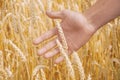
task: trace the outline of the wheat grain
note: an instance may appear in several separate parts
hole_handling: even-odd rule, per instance
[[[40,80],[40,75],[38,74],[36,74],[35,80]]]
[[[34,77],[38,72],[40,70],[43,68],[48,68],[48,67],[41,65],[39,65],[35,67],[32,74],[32,77]]]
[[[89,73],[88,78],[87,80],[92,80],[91,75]]]
[[[52,9],[52,3],[53,1],[52,0],[48,0],[48,10],[51,11]]]
[[[7,79],[8,77],[8,76],[5,70],[1,68],[0,69],[0,76],[4,78],[2,79]]]
[[[10,69],[11,68],[7,68],[5,69],[7,74],[9,78],[12,77],[13,74],[12,73]]]
[[[42,12],[45,13],[45,9],[43,4],[41,0],[37,0],[37,1]]]
[[[4,63],[3,58],[3,53],[4,52],[0,51],[0,68],[3,68],[3,61]]]
[[[40,69],[42,78],[42,80],[46,80],[46,78],[45,73],[43,69]]]

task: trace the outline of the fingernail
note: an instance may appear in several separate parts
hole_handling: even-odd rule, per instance
[[[42,55],[43,54],[43,50],[41,49],[42,50],[38,50],[38,55]]]
[[[37,41],[36,39],[32,41],[34,42],[32,43],[35,43],[36,45]]]
[[[60,63],[58,61],[54,61],[55,65],[56,64]]]
[[[53,12],[50,10],[45,11],[48,13],[49,13]]]
[[[48,13],[51,11],[49,10],[45,11]]]
[[[49,54],[45,54],[45,58],[50,58],[50,55]]]
[[[48,54],[45,54],[44,57],[47,58],[48,58]]]

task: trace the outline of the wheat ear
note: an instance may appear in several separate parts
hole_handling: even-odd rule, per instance
[[[32,74],[32,79],[35,75],[36,77],[36,75],[40,69],[41,71],[42,68],[46,68],[48,67],[41,65],[39,65],[35,67]],[[45,76],[44,71],[43,73],[43,69],[41,72],[42,74],[43,79],[44,78],[43,80],[45,80]]]
[[[80,80],[85,80],[85,76],[84,69],[82,65],[82,63],[77,53],[77,52],[74,51],[72,55],[73,55],[74,64],[77,65],[79,72],[80,76]]]
[[[8,42],[19,54],[19,55],[24,62],[26,61],[26,58],[22,51],[19,49],[21,48],[19,48],[10,40],[8,40]]]
[[[58,32],[62,42],[63,50],[64,48],[66,52],[68,49],[68,47],[65,37],[63,30],[60,25],[58,21],[56,21],[56,26],[58,30]]]
[[[68,57],[67,53],[65,51],[62,46],[62,45],[58,39],[57,38],[56,42],[61,53],[64,57],[66,62],[69,73],[72,79],[73,80],[75,80],[74,69],[73,71],[72,65],[69,58]]]

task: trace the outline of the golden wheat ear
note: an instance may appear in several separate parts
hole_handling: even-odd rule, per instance
[[[22,51],[19,49],[21,48],[19,48],[10,40],[5,40],[14,48],[15,52],[16,50],[17,52],[22,60],[22,61],[26,62],[27,61],[26,57]]]
[[[43,69],[43,68],[47,68],[47,69],[49,68],[43,65],[39,65],[35,67],[32,73],[32,79],[36,78],[34,79],[41,78],[39,77],[40,75],[38,75],[39,70],[41,73],[41,77],[43,77],[40,79],[45,80],[47,80],[45,74],[44,70]]]
[[[59,35],[62,42],[63,49],[68,52],[68,47],[64,33],[62,27],[61,27],[59,22],[57,20],[56,22],[56,26],[58,30]]]
[[[66,53],[66,52],[62,46],[62,45],[58,39],[56,41],[58,47],[60,51],[60,52],[65,59],[65,60],[69,74],[73,80],[75,80],[75,75],[74,70],[72,66],[71,62],[67,54],[69,53]]]
[[[79,71],[80,76],[80,80],[85,80],[85,76],[84,69],[82,65],[81,59],[79,57],[77,52],[73,51],[72,58],[73,56],[73,62],[77,67]]]

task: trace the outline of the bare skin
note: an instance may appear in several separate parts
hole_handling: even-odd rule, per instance
[[[60,19],[62,20],[61,23],[60,22],[62,28],[65,35],[66,41],[67,41],[70,53],[74,50],[78,50],[80,48],[87,42],[88,42],[91,37],[100,27],[108,22],[113,19],[119,16],[120,14],[120,4],[119,6],[120,0],[100,0],[98,1],[97,1],[95,5],[94,5],[83,13],[83,14],[76,12],[71,11],[69,10],[65,10],[56,12],[48,11],[46,12],[47,16],[51,18],[52,19]],[[59,53],[59,49],[57,48],[53,49],[55,50],[49,51],[49,50],[56,46],[56,43],[55,38],[54,40],[45,45],[44,47],[39,50],[38,51],[38,55],[42,55],[46,58],[50,58],[54,56]],[[34,44],[37,45],[43,41],[52,37],[59,34],[58,33],[56,27],[55,27],[42,35],[38,38],[33,41]],[[59,63],[59,62],[63,61],[63,57],[59,56],[55,61],[55,63]]]

